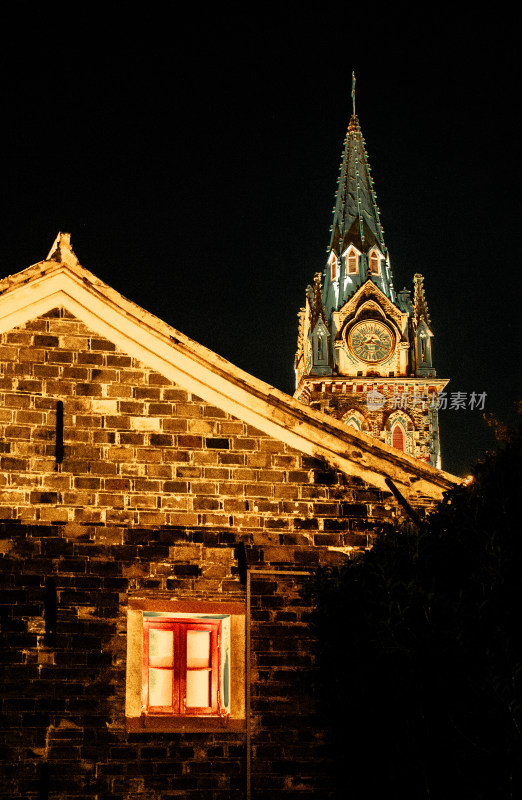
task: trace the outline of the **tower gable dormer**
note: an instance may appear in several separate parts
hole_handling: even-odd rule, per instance
[[[368,278],[346,301],[338,311],[332,314],[332,333],[337,333],[345,323],[346,319],[355,316],[360,313],[360,307],[371,301],[375,304],[375,308],[381,311],[376,313],[382,313],[390,318],[400,331],[402,338],[407,338],[408,334],[408,314],[400,309],[395,303],[393,303],[376,283]]]

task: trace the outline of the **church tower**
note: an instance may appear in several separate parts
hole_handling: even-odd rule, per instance
[[[299,334],[295,365],[297,399],[349,425],[436,467],[441,467],[438,425],[439,396],[449,380],[437,378],[432,359],[432,329],[421,274],[414,274],[413,290],[395,291],[364,140],[355,110],[355,81],[353,77],[352,89],[353,109],[345,140],[336,195],[326,270],[315,274],[313,285],[307,287],[305,305],[299,313]]]

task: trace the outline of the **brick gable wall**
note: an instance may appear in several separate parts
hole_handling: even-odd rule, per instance
[[[238,544],[243,546],[250,577],[251,797],[255,798],[329,796],[324,741],[315,723],[311,683],[314,661],[314,639],[308,624],[312,609],[301,588],[308,578],[283,573],[312,571],[317,565],[343,562],[351,548],[367,547],[377,524],[400,515],[392,497],[336,471],[193,396],[122,352],[61,309],[57,309],[1,336],[0,351],[0,554],[4,642],[0,654],[4,667],[2,714],[4,731],[2,797],[80,799],[244,798],[246,782],[246,741],[244,733],[127,733],[125,724],[126,611],[129,597],[247,600]],[[64,402],[64,458],[56,462],[56,401]],[[56,589],[56,632],[46,637],[46,597]]]
[[[246,533],[277,531],[287,539],[273,538],[277,544],[300,545],[366,546],[367,522],[395,516],[395,505],[380,492],[364,486],[361,481],[336,474],[316,460],[298,452],[192,395],[118,350],[114,344],[96,335],[60,308],[0,337],[0,426],[3,448],[0,458],[0,516],[36,523],[52,522],[109,526],[113,529],[140,526],[188,525],[218,526]],[[55,458],[56,401],[63,400],[65,457],[57,469]]]

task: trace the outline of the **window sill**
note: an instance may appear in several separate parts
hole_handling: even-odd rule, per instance
[[[225,732],[238,732],[246,730],[246,720],[227,717],[177,717],[145,715],[140,717],[126,717],[126,732],[168,732],[172,731],[189,732],[193,731],[200,732],[212,732],[216,731]]]

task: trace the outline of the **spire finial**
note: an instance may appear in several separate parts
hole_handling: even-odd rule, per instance
[[[355,115],[355,90],[356,80],[354,71],[352,71],[352,89],[351,96],[352,94],[353,111],[353,115]]]

